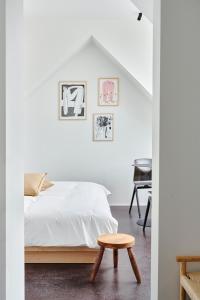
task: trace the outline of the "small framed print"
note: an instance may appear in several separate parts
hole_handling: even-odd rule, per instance
[[[59,119],[62,120],[81,120],[86,119],[86,91],[87,83],[84,81],[62,81],[64,82],[59,82]]]
[[[119,78],[99,78],[98,81],[98,104],[101,106],[117,106],[119,103]]]
[[[95,113],[97,114],[93,114],[93,141],[113,141],[114,130],[113,125],[113,114],[111,113]]]

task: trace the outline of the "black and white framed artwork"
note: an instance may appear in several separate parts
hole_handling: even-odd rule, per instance
[[[86,86],[87,86],[86,82],[82,81],[66,81],[62,82],[59,82],[59,119],[64,120],[81,120],[86,119]]]
[[[97,114],[93,114],[93,141],[113,141],[114,130],[113,127],[113,114],[111,113],[95,113]]]

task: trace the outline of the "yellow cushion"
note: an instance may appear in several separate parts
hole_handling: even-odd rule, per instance
[[[26,173],[24,176],[24,195],[27,196],[37,196],[40,192],[43,185],[43,183],[47,174],[45,173]]]
[[[48,180],[46,179],[45,179],[42,186],[41,191],[44,191],[49,188],[53,186],[54,184]]]

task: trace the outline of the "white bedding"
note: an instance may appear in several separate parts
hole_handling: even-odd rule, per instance
[[[110,193],[105,187],[94,183],[84,182],[54,182],[54,186],[41,193],[36,197],[29,197],[25,196],[24,202],[25,222],[25,246],[87,246],[93,248],[98,247],[96,242],[98,235],[106,233],[117,233],[118,222],[112,217],[107,197]]]

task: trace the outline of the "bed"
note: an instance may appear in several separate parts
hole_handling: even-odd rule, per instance
[[[54,185],[45,191],[41,192],[37,197],[25,196],[24,202],[25,224],[25,263],[93,263],[99,250],[96,240],[99,235],[106,233],[117,233],[118,223],[112,216],[107,198],[110,193],[104,186],[95,183],[85,182],[54,182]]]

